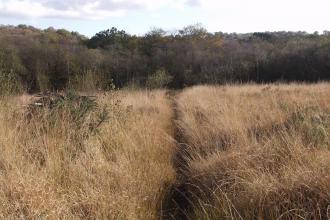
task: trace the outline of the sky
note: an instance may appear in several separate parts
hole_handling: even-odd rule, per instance
[[[265,31],[305,31],[309,32],[330,30],[330,0],[0,0],[0,24],[9,25],[27,24],[40,28],[54,27],[58,29],[63,28],[72,31],[76,31],[89,37],[100,31],[113,27],[124,30],[131,34],[141,35],[156,27],[171,31],[179,29],[187,25],[200,23],[211,32],[234,32],[241,33]]]

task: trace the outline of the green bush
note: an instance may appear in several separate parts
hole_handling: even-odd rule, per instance
[[[0,69],[0,95],[2,96],[7,95],[20,93],[22,90],[22,86],[18,78],[12,70],[10,71],[5,71]]]
[[[162,68],[158,70],[157,70],[154,74],[148,77],[146,84],[147,88],[152,89],[163,88],[167,86],[172,82],[173,78],[171,75],[169,75],[167,71],[163,68]]]
[[[109,119],[109,108],[106,106],[100,107],[94,98],[95,97],[85,96],[80,96],[74,92],[71,91],[63,95],[55,94],[57,93],[39,94],[40,98],[32,103],[29,107],[26,118],[29,123],[41,123],[44,127],[43,129],[47,134],[53,130],[58,130],[61,123],[65,122],[68,132],[70,145],[68,145],[66,151],[70,153],[71,158],[75,158],[80,152],[84,152],[85,150],[84,142],[90,137],[97,134],[101,125]]]

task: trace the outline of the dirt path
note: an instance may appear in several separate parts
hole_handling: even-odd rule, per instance
[[[177,99],[179,92],[170,91],[168,94],[168,98],[170,99],[173,111],[173,116],[172,120],[173,128],[173,137],[176,143],[176,149],[172,160],[173,166],[176,172],[176,178],[173,184],[169,188],[163,200],[161,214],[162,212],[162,219],[188,219],[187,213],[189,213],[191,203],[189,199],[191,196],[188,192],[188,186],[189,184],[185,175],[185,171],[187,168],[188,162],[187,158],[189,158],[187,151],[187,146],[183,131],[180,127],[179,123],[182,116],[182,114],[180,111]]]

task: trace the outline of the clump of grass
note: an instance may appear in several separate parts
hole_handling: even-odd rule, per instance
[[[303,139],[306,145],[312,147],[330,147],[329,136],[328,132],[330,125],[330,111],[323,111],[314,106],[306,108],[298,108],[292,115],[288,120],[288,124],[293,126],[293,127],[297,132],[302,134]]]

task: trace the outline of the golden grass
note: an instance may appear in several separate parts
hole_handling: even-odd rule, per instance
[[[169,102],[164,91],[120,93],[115,95],[98,95],[98,101],[101,106],[106,104],[113,107],[110,111],[110,120],[102,126],[101,131],[98,135],[84,139],[83,130],[73,130],[68,118],[62,115],[57,116],[55,125],[50,126],[48,122],[39,118],[32,119],[28,124],[24,118],[24,110],[23,105],[29,103],[31,97],[25,96],[1,100],[0,115],[0,218],[23,218],[32,219],[39,218],[56,219],[60,218],[69,219],[85,218],[98,219],[155,219],[157,215],[157,209],[163,193],[165,184],[172,181],[174,174],[171,163],[171,158],[173,147],[171,120],[172,112]],[[112,104],[118,97],[122,103],[116,107]],[[76,142],[82,142],[82,146],[78,146]]]
[[[32,96],[7,97],[0,99],[0,219],[7,219],[157,219],[162,218],[221,219],[324,219],[330,216],[330,83],[318,84],[198,86],[186,89],[170,98],[166,91],[121,91],[97,95],[98,106],[109,106],[110,118],[95,135],[88,135],[88,122],[93,115],[88,116],[83,126],[77,127],[66,112],[55,114],[53,120],[43,116],[26,118],[26,105],[31,102]]]
[[[186,89],[178,98],[178,110],[181,116],[178,123],[187,146],[185,150],[186,158],[181,165],[184,169],[182,176],[183,180],[181,184],[185,184],[190,207],[186,214],[191,218],[201,219],[221,219],[225,218],[234,219],[319,219],[330,217],[330,142],[329,138],[330,124],[330,84],[323,83],[312,85],[265,85],[261,86],[251,85],[214,87],[202,86]]]

